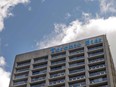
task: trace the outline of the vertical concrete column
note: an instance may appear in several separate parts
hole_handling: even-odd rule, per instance
[[[68,49],[66,52],[66,62],[65,75],[65,87],[69,87],[69,83],[68,85],[69,79],[68,75],[69,73],[69,69],[68,71],[69,66],[68,61],[69,63],[69,56],[68,58],[69,54]]]
[[[33,66],[32,64],[34,63],[34,59],[31,59],[29,71],[27,84],[27,87],[30,87],[31,79],[32,72]]]
[[[49,75],[50,70],[50,66],[51,64],[50,59],[51,61],[51,55],[49,53],[48,57],[48,61],[47,64],[48,62],[47,66],[46,79],[46,87],[48,87],[49,83],[50,73]]]
[[[16,68],[14,67],[17,67],[17,64],[16,61],[13,67],[12,75],[10,83],[10,87],[13,87],[13,81],[15,78],[14,72],[15,74],[16,72]]]
[[[88,55],[87,50],[88,52],[87,46],[84,46],[84,51],[85,63],[85,70],[86,82],[86,87],[89,87],[89,82],[90,84],[89,80],[89,76],[88,69],[89,71],[88,62]]]

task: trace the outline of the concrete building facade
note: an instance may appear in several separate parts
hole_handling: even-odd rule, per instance
[[[113,62],[109,47],[108,42],[105,35],[101,35],[101,36],[94,37],[82,40],[69,43],[44,49],[39,50],[22,54],[20,54],[16,56],[12,72],[12,74],[10,82],[9,87],[116,87],[116,73]]]

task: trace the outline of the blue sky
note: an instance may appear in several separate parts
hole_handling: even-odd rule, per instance
[[[13,61],[15,57],[15,55],[26,52],[38,49],[35,42],[42,41],[43,37],[49,35],[54,29],[54,24],[57,23],[65,23],[67,24],[71,22],[72,20],[79,19],[81,20],[82,16],[82,12],[88,12],[86,13],[92,12],[90,13],[95,14],[94,10],[99,11],[99,7],[97,3],[98,3],[97,1],[93,2],[86,2],[83,0],[62,0],[64,1],[58,0],[47,0],[43,2],[40,0],[35,0],[33,1],[32,1],[28,4],[24,5],[20,4],[16,6],[16,7],[12,9],[13,16],[11,17],[6,18],[4,23],[5,27],[3,31],[0,33],[1,41],[1,52],[0,54],[4,56],[8,65],[7,70],[10,71],[11,71],[12,67],[8,67],[10,66],[13,64]],[[94,7],[95,5],[95,8],[94,9],[90,7]],[[28,9],[32,8],[31,9],[31,10]]]
[[[116,27],[114,23],[116,22],[116,5],[115,7],[116,1],[114,0],[29,0],[21,0],[15,2],[17,3],[13,3],[12,0],[10,4],[6,3],[8,1],[6,0],[1,0],[0,2],[2,2],[0,5],[0,53],[1,61],[0,68],[4,71],[2,72],[7,72],[10,74],[14,61],[16,55],[18,54],[27,52],[43,48],[73,41],[96,35],[103,34],[107,34],[109,41],[112,46],[112,51],[113,53],[115,49],[114,44],[116,43],[112,37],[116,37],[115,32],[116,34]],[[0,82],[0,87],[7,87],[5,86],[1,86]],[[5,1],[6,5],[4,5],[3,1],[4,3]],[[7,76],[9,78],[10,75]],[[110,28],[108,27],[113,26]],[[3,24],[4,26],[1,25]]]

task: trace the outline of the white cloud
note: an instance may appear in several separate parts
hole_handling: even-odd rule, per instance
[[[92,14],[91,13],[83,12],[82,13],[82,19],[84,19],[84,21],[87,21],[92,18]]]
[[[84,23],[78,20],[72,21],[68,26],[64,24],[55,24],[55,30],[53,35],[50,35],[50,37],[45,39],[45,40],[40,43],[39,44],[39,48],[43,48],[50,47],[52,46],[61,44],[73,41],[82,39],[87,38],[94,36],[105,34],[107,35],[108,39],[111,49],[115,63],[116,63],[116,55],[115,53],[116,47],[115,43],[116,45],[116,39],[115,41],[116,35],[116,24],[115,26],[116,21],[116,17],[110,17],[106,19],[102,18],[90,19],[86,22]]]
[[[0,56],[0,66],[4,66],[6,64],[5,59],[3,56]]]
[[[8,17],[14,15],[9,11],[12,11],[10,10],[18,4],[21,3],[28,3],[30,1],[28,0],[0,0],[0,30],[1,32],[4,28],[4,19]]]
[[[9,86],[10,78],[10,72],[7,72],[4,68],[5,64],[6,66],[5,58],[2,56],[0,56],[0,87],[8,87]]]
[[[99,0],[100,4],[100,7],[101,13],[106,13],[104,14],[109,13],[116,13],[116,0]]]

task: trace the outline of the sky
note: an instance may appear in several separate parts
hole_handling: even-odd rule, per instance
[[[114,62],[115,64],[116,62],[116,53],[115,55],[116,47],[116,39],[115,41],[116,35],[116,0],[0,0],[0,87],[8,87],[14,61],[16,55],[19,54],[36,50],[49,47],[66,43],[91,37],[100,35],[104,34],[107,36],[111,51]]]

